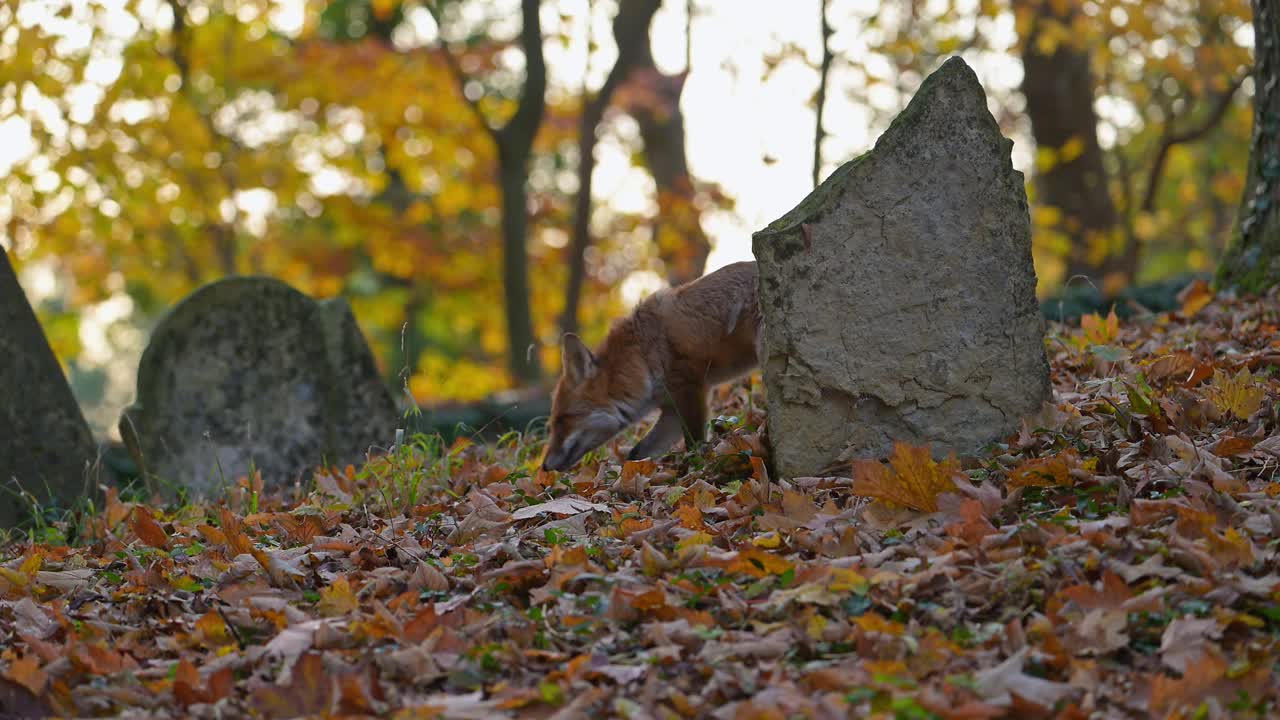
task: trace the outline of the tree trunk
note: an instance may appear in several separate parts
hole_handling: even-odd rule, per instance
[[[1253,0],[1256,62],[1254,76],[1254,125],[1246,185],[1239,214],[1237,237],[1223,259],[1218,272],[1218,284],[1227,287],[1236,287],[1247,292],[1260,292],[1280,283],[1280,86],[1280,6],[1275,0]]]
[[[1041,204],[1061,210],[1061,228],[1072,241],[1067,268],[1068,278],[1083,275],[1098,283],[1107,270],[1106,253],[1099,257],[1090,250],[1114,233],[1120,220],[1107,187],[1107,178],[1097,134],[1097,118],[1094,110],[1095,86],[1090,70],[1090,57],[1086,51],[1064,45],[1058,45],[1050,55],[1041,54],[1036,44],[1042,26],[1048,22],[1070,23],[1070,16],[1056,15],[1051,0],[1042,0],[1028,36],[1024,40],[1022,90],[1038,148],[1060,150],[1070,143],[1081,152],[1071,159],[1061,159],[1037,178]]]
[[[531,299],[528,274],[528,165],[534,141],[545,114],[546,70],[539,13],[541,0],[522,0],[522,19],[521,44],[524,51],[527,71],[517,110],[507,124],[494,133],[498,151],[502,213],[504,300],[509,344],[509,367],[514,379],[521,383],[537,383],[542,377],[530,309]]]
[[[530,309],[530,289],[528,275],[527,235],[528,231],[527,154],[522,157],[517,149],[508,148],[505,144],[499,149],[500,165],[500,187],[502,200],[503,276],[504,301],[509,347],[509,369],[515,379],[523,383],[532,383],[540,380],[541,372],[535,351],[536,341]]]
[[[830,41],[833,31],[828,19],[828,0],[820,0],[821,59],[819,82],[816,98],[815,138],[813,148],[812,185],[815,189],[819,185],[821,178],[822,154],[822,144],[826,136],[823,124],[824,109],[826,101],[830,70],[833,60],[833,55],[830,48]]]
[[[701,228],[699,214],[694,204],[695,193],[688,167],[683,116],[680,106],[680,99],[688,69],[676,76],[664,75],[657,69],[653,59],[650,38],[646,33],[636,63],[636,75],[642,75],[650,95],[649,101],[636,104],[628,110],[639,124],[644,147],[645,160],[655,181],[658,193],[659,214],[653,225],[653,236],[666,268],[669,282],[676,285],[695,279],[702,274],[710,248],[709,239]],[[675,233],[664,233],[664,226],[669,223],[676,228]]]
[[[661,5],[661,0],[621,0],[613,25],[613,32],[618,50],[618,56],[602,87],[594,97],[587,99],[584,91],[584,104],[579,127],[579,163],[578,170],[579,190],[576,198],[574,223],[568,257],[569,273],[564,312],[561,319],[562,332],[577,332],[580,301],[586,278],[585,252],[591,242],[590,227],[593,181],[595,162],[594,152],[598,139],[598,128],[617,88],[625,82],[645,46],[653,17]]]

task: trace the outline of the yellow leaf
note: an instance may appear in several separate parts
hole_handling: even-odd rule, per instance
[[[1182,302],[1181,313],[1184,317],[1189,318],[1193,317],[1213,300],[1214,294],[1208,283],[1202,279],[1198,279],[1180,293],[1180,298]]]
[[[216,610],[210,610],[195,622],[195,627],[202,637],[206,645],[214,647],[224,646],[232,643],[233,639],[224,620]]]
[[[1062,221],[1062,213],[1059,208],[1051,206],[1038,206],[1033,209],[1032,215],[1034,224],[1038,227],[1047,228],[1055,227]]]
[[[331,616],[351,613],[359,607],[359,601],[346,576],[340,576],[328,587],[320,590],[320,599],[318,607],[322,614]]]
[[[1105,320],[1095,313],[1081,317],[1081,329],[1086,343],[1090,345],[1104,345],[1109,344],[1117,338],[1119,325],[1118,319],[1113,308]]]
[[[902,624],[885,619],[884,617],[874,612],[869,612],[855,618],[854,623],[865,632],[874,632],[894,636],[901,636],[905,632],[905,628]]]
[[[1057,149],[1050,147],[1038,147],[1035,162],[1037,172],[1042,174],[1049,171],[1059,163],[1059,157]]]
[[[898,441],[895,446],[887,468],[877,460],[858,460],[853,467],[855,481],[852,489],[854,493],[920,511],[933,512],[938,509],[937,496],[955,489],[954,478],[961,470],[953,455],[942,463],[934,462],[928,447],[914,447]]]
[[[703,545],[707,545],[711,543],[713,539],[710,535],[704,532],[696,532],[678,541],[676,547],[677,551],[683,551],[688,548]]]
[[[768,552],[752,548],[739,551],[736,558],[730,562],[726,572],[744,574],[759,578],[771,575],[780,575],[795,567],[790,561]]]
[[[863,593],[868,589],[869,584],[866,578],[854,570],[846,568],[832,568],[831,579],[828,585],[828,589],[834,592],[848,592]]]
[[[777,532],[770,532],[757,536],[752,539],[752,544],[757,547],[772,549],[780,547],[782,543],[782,539]]]
[[[1036,45],[1037,53],[1044,56],[1052,56],[1055,52],[1059,44],[1056,34],[1047,32],[1042,32],[1036,39]]]
[[[1059,149],[1060,161],[1065,164],[1073,161],[1083,154],[1085,147],[1084,139],[1080,136],[1073,136]]]
[[[1255,383],[1248,367],[1242,369],[1234,376],[1229,376],[1220,370],[1215,369],[1213,378],[1206,388],[1206,395],[1220,412],[1230,414],[1242,419],[1248,418],[1261,407],[1266,397],[1265,389],[1262,385]]]
[[[1069,474],[1072,467],[1078,465],[1078,458],[1074,450],[1069,449],[1052,456],[1028,460],[1009,473],[1008,488],[1029,487],[1038,487],[1069,486],[1073,483]]]
[[[826,617],[817,613],[813,613],[809,618],[806,624],[806,633],[812,640],[822,640],[823,633],[829,622]]]
[[[1138,213],[1134,221],[1134,233],[1138,239],[1145,241],[1150,241],[1155,237],[1159,229],[1159,226],[1152,213]]]

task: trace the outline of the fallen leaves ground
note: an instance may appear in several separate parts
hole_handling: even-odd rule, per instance
[[[1088,318],[1082,328],[1050,327],[1055,406],[983,456],[935,461],[923,449],[900,445],[889,465],[858,463],[839,476],[776,480],[766,474],[758,394],[745,384],[717,392],[713,438],[701,452],[620,465],[613,450],[595,454],[572,476],[538,473],[538,441],[515,435],[485,446],[421,438],[362,468],[321,474],[299,503],[256,496],[246,479],[224,504],[159,508],[115,497],[81,526],[79,543],[14,545],[0,559],[0,715],[215,717],[330,715],[417,717],[1001,718],[1274,717],[1280,710],[1280,568],[1277,564],[1280,366],[1280,314],[1275,296],[1257,302],[1207,301],[1193,290],[1182,312],[1130,321]]]

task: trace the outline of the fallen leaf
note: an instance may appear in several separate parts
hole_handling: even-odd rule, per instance
[[[998,665],[975,673],[973,679],[975,692],[985,701],[999,705],[1011,705],[1014,695],[1039,707],[1041,711],[1049,711],[1060,700],[1075,692],[1071,685],[1047,680],[1023,673],[1023,667],[1029,648],[1023,648]]]
[[[554,514],[566,516],[589,511],[602,512],[608,512],[608,506],[592,502],[579,498],[566,496],[543,503],[522,507],[511,514],[512,520],[524,520],[547,514]]]
[[[1210,650],[1210,641],[1222,637],[1222,629],[1217,620],[1213,618],[1198,618],[1188,615],[1174,620],[1166,627],[1161,639],[1160,654],[1162,663],[1167,667],[1179,673],[1187,672],[1189,665]]]
[[[1051,456],[1026,461],[1010,472],[1007,484],[1010,489],[1025,487],[1064,487],[1074,484],[1069,472],[1079,465],[1079,458],[1074,450],[1068,449]]]
[[[1260,384],[1254,382],[1252,374],[1247,367],[1241,369],[1233,376],[1216,369],[1210,383],[1205,389],[1205,394],[1220,412],[1233,415],[1238,418],[1247,419],[1260,409],[1266,397],[1265,388]]]
[[[854,478],[853,493],[920,511],[936,512],[938,508],[938,495],[956,490],[954,478],[961,472],[958,463],[953,456],[940,463],[934,461],[928,447],[914,447],[904,443],[896,443],[887,467],[877,460],[858,460],[853,463]]]
[[[33,656],[28,655],[12,661],[3,673],[3,677],[21,685],[37,696],[42,695],[49,678],[43,670],[39,661]]]
[[[1214,293],[1208,282],[1202,279],[1196,279],[1178,294],[1178,298],[1181,303],[1181,314],[1186,318],[1192,318],[1201,310],[1213,301]]]
[[[130,528],[141,541],[149,546],[163,550],[168,550],[170,542],[169,537],[146,508],[139,506],[135,506],[130,520]]]

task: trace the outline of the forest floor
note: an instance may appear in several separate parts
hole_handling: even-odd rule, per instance
[[[890,464],[860,462],[841,477],[770,479],[764,466],[758,383],[715,392],[712,440],[699,452],[621,464],[614,448],[593,454],[574,474],[539,473],[540,438],[515,435],[484,445],[421,437],[362,468],[323,473],[297,502],[257,496],[247,478],[223,505],[133,503],[112,495],[66,545],[67,527],[44,527],[45,542],[12,547],[0,557],[0,715],[223,717],[338,714],[452,718],[529,717],[903,718],[1274,717],[1280,710],[1280,483],[1273,478],[1280,465],[1280,303],[1218,299],[1196,284],[1173,313],[1118,321],[1089,315],[1080,327],[1050,326],[1054,407],[983,456],[934,463],[924,449],[900,446]]]

